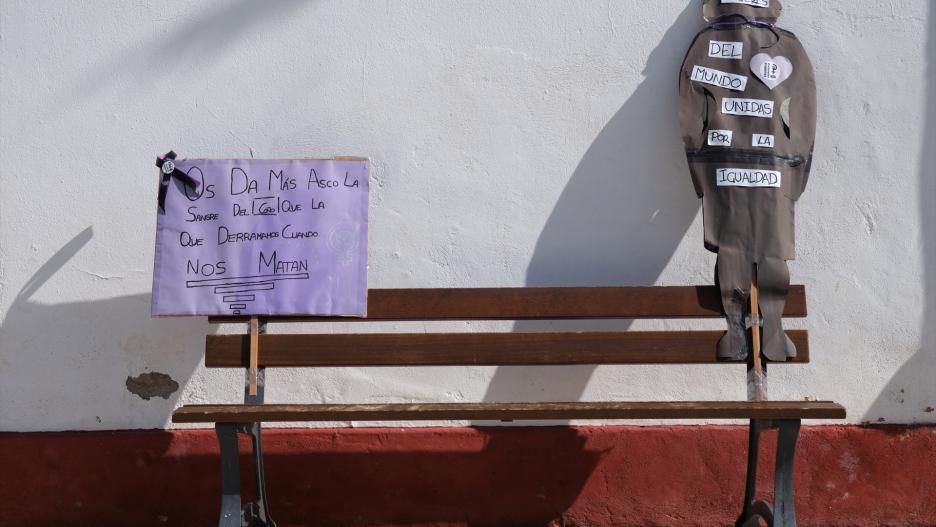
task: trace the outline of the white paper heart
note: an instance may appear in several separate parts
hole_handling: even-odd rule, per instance
[[[772,57],[765,53],[761,53],[754,56],[751,60],[750,67],[755,76],[763,82],[768,88],[772,90],[789,78],[793,72],[793,65],[790,60],[782,56]]]

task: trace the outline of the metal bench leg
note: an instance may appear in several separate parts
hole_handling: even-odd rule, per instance
[[[759,517],[764,519],[769,524],[773,524],[773,512],[769,504],[757,498],[757,479],[759,450],[759,441],[761,432],[771,427],[770,421],[750,420],[749,432],[748,461],[745,490],[744,505],[741,514],[735,523],[736,527],[759,527]]]
[[[780,420],[777,425],[779,429],[776,459],[775,492],[774,516],[773,527],[796,527],[796,519],[793,486],[793,471],[795,448],[800,426],[800,420]]]
[[[242,527],[241,512],[240,479],[236,425],[228,423],[216,423],[215,427],[220,447],[222,474],[222,491],[221,510],[219,522],[219,527]]]
[[[231,423],[216,423],[216,432],[220,445],[222,469],[222,500],[219,527],[277,527],[269,516],[266,496],[260,423],[237,424]],[[242,506],[240,487],[240,472],[237,433],[249,434],[252,440],[255,465],[255,475],[257,500]]]
[[[748,464],[743,512],[735,523],[736,527],[756,527],[760,525],[759,518],[763,518],[771,527],[796,527],[796,521],[793,488],[793,466],[795,447],[800,426],[800,420],[771,421],[767,420],[751,420],[749,436]],[[767,502],[757,499],[757,471],[760,435],[764,430],[778,428],[778,435],[776,457],[774,494],[775,498],[773,508]]]
[[[277,527],[269,515],[266,495],[261,434],[261,422],[244,425],[244,432],[251,436],[255,466],[255,477],[257,497],[256,501],[248,504],[244,508],[244,523],[251,527]]]

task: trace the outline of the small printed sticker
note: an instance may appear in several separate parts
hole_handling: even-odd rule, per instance
[[[692,69],[691,80],[732,90],[739,91],[744,91],[749,77],[724,72],[696,65]]]
[[[766,118],[772,118],[774,111],[774,102],[770,100],[747,99],[733,98],[724,98],[722,101],[722,113],[732,115],[757,117]]]
[[[742,4],[751,6],[756,7],[764,8],[768,8],[770,4],[770,0],[721,0],[721,4]]]
[[[716,169],[716,180],[717,186],[730,186],[754,188],[779,188],[781,185],[781,173],[778,171],[774,171],[754,169],[730,168]]]
[[[772,90],[789,78],[790,78],[793,72],[793,65],[791,61],[785,57],[781,56],[773,57],[765,53],[759,53],[752,58],[750,65],[751,70],[766,86]]]
[[[733,131],[729,130],[709,130],[707,134],[708,136],[708,146],[732,146]]]
[[[753,134],[752,143],[753,147],[769,148],[773,148],[775,145],[775,139],[774,135],[766,134]]]
[[[741,60],[743,56],[743,42],[716,41],[712,40],[709,44],[708,56],[712,58],[721,58],[737,60]]]
[[[175,168],[174,162],[170,159],[165,159],[161,167],[162,173],[166,175],[170,175],[174,172]]]

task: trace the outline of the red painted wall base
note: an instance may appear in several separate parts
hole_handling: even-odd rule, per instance
[[[660,427],[333,429],[269,429],[264,431],[270,512],[279,525],[441,526],[454,525],[594,526],[649,525],[732,525],[741,505],[746,453],[746,428],[734,426],[696,427]],[[0,524],[44,526],[216,525],[220,493],[219,453],[212,430],[0,434]],[[894,428],[836,427],[804,427],[798,446],[796,464],[796,504],[801,525],[936,525],[936,427]],[[772,432],[762,455],[762,485],[768,496],[772,478]],[[247,438],[242,444],[245,494],[252,494]]]

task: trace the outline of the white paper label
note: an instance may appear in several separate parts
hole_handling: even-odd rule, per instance
[[[767,118],[772,118],[774,110],[774,102],[770,100],[744,99],[732,98],[724,98],[722,101],[722,113],[731,115],[748,116]]]
[[[708,130],[708,146],[732,146],[733,131],[729,130]]]
[[[696,65],[693,69],[691,77],[693,81],[699,82],[724,88],[737,91],[744,91],[749,77],[724,72]]]
[[[775,145],[775,139],[774,135],[766,134],[753,134],[752,143],[752,147],[773,148]]]
[[[740,4],[749,5],[754,7],[758,7],[765,8],[769,7],[770,0],[721,0],[721,4]]]
[[[709,49],[708,56],[714,58],[723,58],[728,59],[741,60],[743,55],[743,42],[738,42],[716,41],[712,40],[709,44]]]
[[[776,62],[767,60],[761,66],[760,71],[760,77],[766,81],[775,81],[780,79],[779,70],[779,64]]]
[[[731,186],[757,188],[779,188],[781,185],[781,173],[778,171],[774,171],[754,169],[728,168],[716,169],[716,180],[717,186]]]

